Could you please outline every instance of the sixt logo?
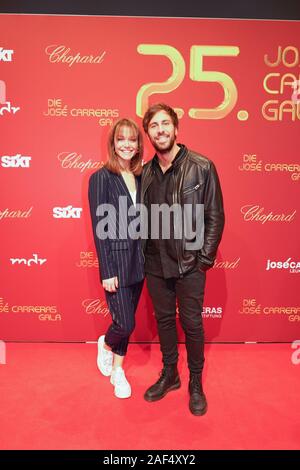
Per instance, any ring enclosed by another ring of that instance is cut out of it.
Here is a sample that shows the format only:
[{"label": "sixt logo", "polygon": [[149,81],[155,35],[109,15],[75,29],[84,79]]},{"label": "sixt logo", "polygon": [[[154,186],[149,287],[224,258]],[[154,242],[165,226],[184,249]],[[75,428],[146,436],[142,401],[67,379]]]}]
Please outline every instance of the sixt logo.
[{"label": "sixt logo", "polygon": [[14,51],[9,49],[5,49],[1,47],[0,48],[0,61],[7,62],[12,62],[12,56],[14,52]]},{"label": "sixt logo", "polygon": [[53,217],[56,218],[80,218],[81,212],[82,212],[82,208],[71,207],[73,206],[71,205],[64,207],[54,207],[53,210]]},{"label": "sixt logo", "polygon": [[0,157],[1,165],[2,167],[7,168],[20,168],[18,167],[25,168],[29,168],[30,166],[31,157],[29,156],[22,156],[21,154],[17,154],[14,156],[4,156]]}]

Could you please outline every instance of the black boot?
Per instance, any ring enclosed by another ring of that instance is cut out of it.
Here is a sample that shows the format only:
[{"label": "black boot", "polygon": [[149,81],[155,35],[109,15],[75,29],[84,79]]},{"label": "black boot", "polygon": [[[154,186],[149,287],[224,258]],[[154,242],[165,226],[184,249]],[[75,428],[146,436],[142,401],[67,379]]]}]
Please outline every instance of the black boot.
[{"label": "black boot", "polygon": [[151,402],[159,400],[163,398],[169,391],[174,390],[180,388],[181,384],[180,379],[178,374],[177,365],[164,366],[161,372],[160,379],[159,377],[158,381],[149,388],[147,390],[144,395],[145,400]]},{"label": "black boot", "polygon": [[202,386],[201,374],[194,374],[190,373],[189,388],[190,397],[189,404],[189,408],[192,414],[199,416],[205,414],[207,410],[207,402]]}]

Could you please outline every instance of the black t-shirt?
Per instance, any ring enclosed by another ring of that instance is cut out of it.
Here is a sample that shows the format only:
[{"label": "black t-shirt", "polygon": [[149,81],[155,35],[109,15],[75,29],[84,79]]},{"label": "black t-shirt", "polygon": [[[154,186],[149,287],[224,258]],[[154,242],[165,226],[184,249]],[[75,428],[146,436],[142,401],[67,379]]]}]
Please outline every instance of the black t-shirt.
[{"label": "black t-shirt", "polygon": [[[154,203],[158,205],[167,204],[170,208],[173,204],[174,172],[177,166],[181,164],[182,159],[187,150],[185,146],[178,144],[180,148],[174,159],[170,168],[164,174],[161,168],[156,154],[152,161],[152,165],[154,172],[154,177],[147,191],[147,195],[146,199],[148,212],[148,239],[146,247],[145,256],[146,260],[145,265],[145,272],[165,278],[179,278],[178,257],[174,237],[174,213],[167,211],[167,217],[163,217],[161,212],[159,219],[159,226],[157,218],[153,218],[153,213],[151,217],[151,207]],[[167,226],[170,228],[169,237],[164,239],[163,236],[163,230],[166,236],[168,236]],[[157,238],[152,238],[154,226],[155,225]]]}]

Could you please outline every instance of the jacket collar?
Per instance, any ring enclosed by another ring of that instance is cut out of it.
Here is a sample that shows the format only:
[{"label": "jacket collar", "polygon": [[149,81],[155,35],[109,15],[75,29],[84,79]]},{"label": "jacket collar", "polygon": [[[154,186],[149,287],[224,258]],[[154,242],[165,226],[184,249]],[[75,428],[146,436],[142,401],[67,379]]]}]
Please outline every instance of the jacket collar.
[{"label": "jacket collar", "polygon": [[[182,163],[187,154],[187,148],[185,145],[178,143],[177,144],[180,148],[175,157],[170,168],[175,169],[179,167]],[[153,171],[154,169],[159,167],[159,158],[156,153],[152,160],[151,165]]]}]

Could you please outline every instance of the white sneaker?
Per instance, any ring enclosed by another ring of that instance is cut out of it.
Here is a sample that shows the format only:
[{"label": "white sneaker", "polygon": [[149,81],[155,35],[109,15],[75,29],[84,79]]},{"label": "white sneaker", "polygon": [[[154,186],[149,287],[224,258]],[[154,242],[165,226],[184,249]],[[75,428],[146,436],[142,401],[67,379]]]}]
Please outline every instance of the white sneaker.
[{"label": "white sneaker", "polygon": [[119,366],[115,369],[113,369],[110,380],[111,384],[114,385],[114,393],[117,398],[129,398],[131,395],[131,387],[126,378],[124,371],[122,367]]},{"label": "white sneaker", "polygon": [[112,371],[113,356],[112,352],[105,349],[104,346],[104,342],[105,336],[103,335],[99,337],[98,342],[98,350],[97,361],[97,365],[101,373],[105,376],[110,376]]}]

